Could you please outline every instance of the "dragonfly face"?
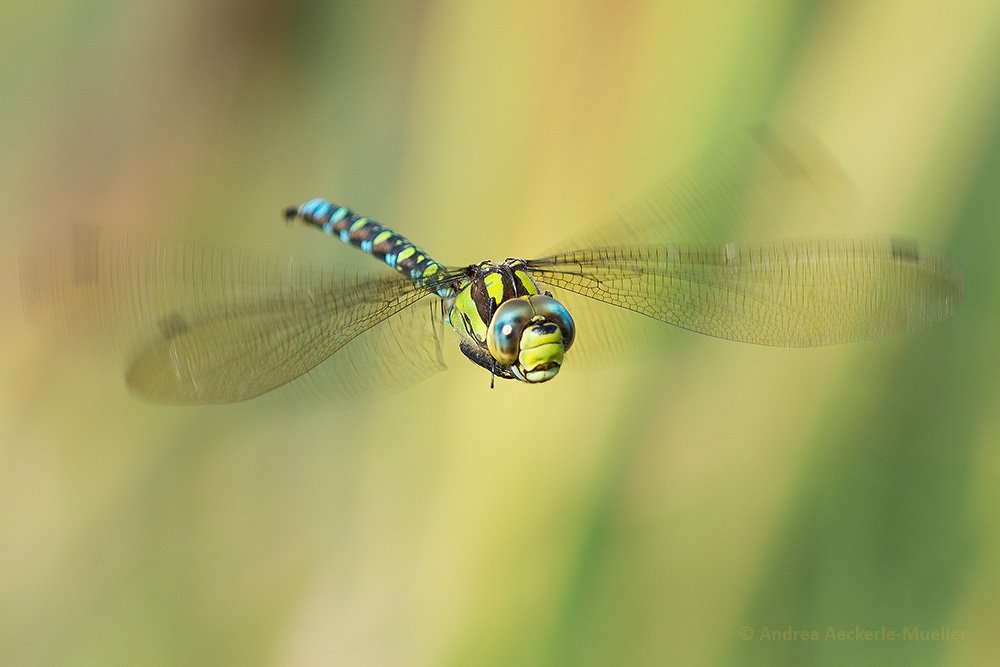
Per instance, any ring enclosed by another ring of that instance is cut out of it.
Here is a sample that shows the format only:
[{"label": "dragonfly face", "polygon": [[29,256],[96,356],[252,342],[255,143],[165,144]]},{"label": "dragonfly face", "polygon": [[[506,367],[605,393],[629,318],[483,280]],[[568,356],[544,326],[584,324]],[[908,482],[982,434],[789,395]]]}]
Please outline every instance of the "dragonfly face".
[{"label": "dragonfly face", "polygon": [[569,349],[575,337],[575,325],[567,309],[549,295],[538,294],[525,298],[511,299],[499,305],[487,330],[487,347],[490,353],[498,362],[509,365],[514,376],[525,382],[532,383],[544,382],[554,377],[560,369],[565,351]]},{"label": "dragonfly face", "polygon": [[544,294],[526,271],[522,260],[509,259],[502,263],[484,262],[467,268],[465,277],[456,287],[454,302],[450,307],[448,319],[461,338],[460,347],[469,359],[500,377],[534,383],[550,380],[559,372],[565,353],[575,340],[575,325],[567,309],[548,294]]}]

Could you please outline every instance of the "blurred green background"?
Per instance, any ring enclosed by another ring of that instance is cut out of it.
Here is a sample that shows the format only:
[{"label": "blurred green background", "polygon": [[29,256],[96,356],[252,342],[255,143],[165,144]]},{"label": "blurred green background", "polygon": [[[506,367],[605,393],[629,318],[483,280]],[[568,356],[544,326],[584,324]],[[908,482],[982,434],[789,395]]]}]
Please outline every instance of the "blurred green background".
[{"label": "blurred green background", "polygon": [[[0,8],[0,192],[4,307],[0,319],[0,665],[616,665],[995,664],[1000,605],[1000,447],[997,271],[1000,210],[1000,6],[994,0],[854,2],[312,2],[6,1]],[[368,258],[278,221],[280,208],[321,195],[396,227],[448,264],[539,253],[669,176],[678,165],[747,124],[787,117],[813,128],[857,186],[862,203],[848,230],[905,234],[941,247],[965,270],[968,299],[954,320],[896,339],[796,352],[740,345],[675,330],[665,332],[662,352],[642,362],[564,374],[545,386],[497,385],[452,350],[448,371],[378,404],[321,408],[258,402],[226,407],[170,408],[146,405],[129,396],[117,368],[54,352],[21,323],[17,278],[18,246],[38,230],[85,221],[113,227],[144,227],[256,250],[381,270]],[[948,639],[858,639],[856,631],[941,630]],[[792,640],[788,631],[819,632],[817,641]]]}]

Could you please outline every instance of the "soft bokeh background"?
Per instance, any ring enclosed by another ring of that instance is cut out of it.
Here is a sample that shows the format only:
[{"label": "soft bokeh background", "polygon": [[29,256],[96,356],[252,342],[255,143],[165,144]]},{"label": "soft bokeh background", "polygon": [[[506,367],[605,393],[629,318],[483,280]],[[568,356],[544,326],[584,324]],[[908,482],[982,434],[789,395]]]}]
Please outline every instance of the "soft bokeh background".
[{"label": "soft bokeh background", "polygon": [[[0,665],[495,665],[996,664],[1000,598],[1000,453],[997,256],[1000,227],[1000,6],[994,0],[851,2],[276,2],[6,1],[0,7],[0,290]],[[450,370],[378,404],[322,409],[257,402],[229,407],[164,408],[131,398],[116,368],[54,352],[21,323],[16,248],[36,230],[87,220],[113,227],[138,226],[264,251],[369,266],[359,254],[278,222],[278,209],[317,196],[332,197],[398,228],[449,264],[539,252],[669,176],[674,167],[747,124],[775,116],[812,126],[857,186],[862,202],[850,229],[911,235],[945,249],[965,270],[968,300],[953,321],[896,339],[804,351],[769,350],[670,330],[661,352],[644,363],[565,373],[546,387],[489,386],[482,371],[452,353]],[[827,632],[883,629],[959,632],[947,640],[825,639]],[[765,631],[818,631],[820,640],[766,639]]]}]

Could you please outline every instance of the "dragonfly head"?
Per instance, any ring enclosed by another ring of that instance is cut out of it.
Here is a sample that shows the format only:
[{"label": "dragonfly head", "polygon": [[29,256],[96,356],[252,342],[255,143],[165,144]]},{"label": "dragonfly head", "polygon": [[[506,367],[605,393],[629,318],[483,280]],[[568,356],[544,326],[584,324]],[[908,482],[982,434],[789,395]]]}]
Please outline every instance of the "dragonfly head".
[{"label": "dragonfly head", "polygon": [[569,349],[575,338],[575,324],[567,309],[551,296],[536,294],[531,296],[509,299],[501,303],[494,314],[487,331],[487,346],[491,355],[502,364],[509,365],[513,375],[524,382],[537,383],[553,379],[560,369],[565,351]]}]

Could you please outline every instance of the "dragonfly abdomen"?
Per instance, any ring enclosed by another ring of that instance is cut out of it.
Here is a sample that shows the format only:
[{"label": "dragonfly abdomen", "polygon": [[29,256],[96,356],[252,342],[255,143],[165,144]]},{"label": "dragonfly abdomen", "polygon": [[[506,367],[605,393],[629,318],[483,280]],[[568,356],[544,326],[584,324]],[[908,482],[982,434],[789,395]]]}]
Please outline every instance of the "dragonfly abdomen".
[{"label": "dragonfly abdomen", "polygon": [[442,270],[441,265],[427,255],[424,250],[396,232],[371,219],[359,215],[347,207],[337,205],[323,199],[313,199],[299,206],[286,209],[285,217],[290,222],[296,219],[317,227],[323,231],[379,259],[402,274],[413,280],[416,285],[423,286],[433,281]]}]

